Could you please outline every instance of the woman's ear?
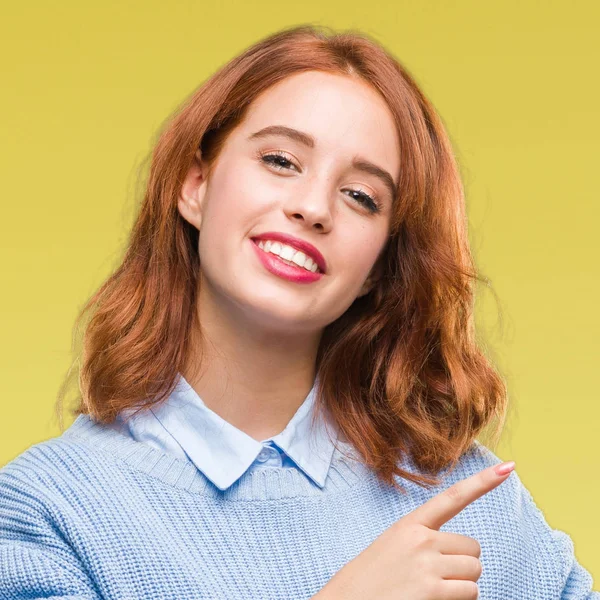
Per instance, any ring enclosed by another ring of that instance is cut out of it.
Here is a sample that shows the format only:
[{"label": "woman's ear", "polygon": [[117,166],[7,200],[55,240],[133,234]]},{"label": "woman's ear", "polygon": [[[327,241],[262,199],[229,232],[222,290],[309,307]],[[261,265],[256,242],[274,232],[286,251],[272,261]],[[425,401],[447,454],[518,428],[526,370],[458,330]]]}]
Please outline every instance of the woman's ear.
[{"label": "woman's ear", "polygon": [[198,149],[195,154],[191,165],[186,175],[179,194],[178,203],[178,209],[183,218],[199,230],[201,223],[201,209],[206,192],[208,167],[201,157],[201,151]]},{"label": "woman's ear", "polygon": [[370,279],[371,278],[368,278],[363,285],[361,289],[361,290],[357,296],[357,298],[361,297],[365,295],[372,289],[373,285],[373,284]]},{"label": "woman's ear", "polygon": [[377,260],[369,275],[363,284],[359,293],[357,297],[363,296],[370,292],[377,282],[383,273],[383,268],[381,260]]},{"label": "woman's ear", "polygon": [[379,279],[380,275],[381,268],[376,265],[376,268],[373,269],[363,284],[357,297],[358,298],[367,294],[371,291]]}]

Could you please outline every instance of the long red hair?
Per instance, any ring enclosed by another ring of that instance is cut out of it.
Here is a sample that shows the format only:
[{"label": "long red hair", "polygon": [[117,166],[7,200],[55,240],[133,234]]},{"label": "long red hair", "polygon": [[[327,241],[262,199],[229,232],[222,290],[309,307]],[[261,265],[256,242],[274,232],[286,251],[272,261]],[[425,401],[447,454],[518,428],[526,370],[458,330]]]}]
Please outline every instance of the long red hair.
[{"label": "long red hair", "polygon": [[[484,280],[476,271],[469,245],[463,188],[451,144],[440,117],[402,65],[376,42],[360,32],[327,32],[328,28],[305,25],[279,31],[246,49],[203,83],[166,124],[153,152],[145,193],[122,263],[85,304],[77,318],[76,327],[87,314],[79,376],[78,404],[71,415],[88,414],[96,421],[109,424],[122,409],[143,409],[167,399],[190,355],[190,330],[199,326],[196,305],[199,272],[198,231],[178,214],[177,197],[196,150],[212,166],[229,132],[241,122],[253,98],[283,78],[302,71],[317,70],[365,80],[385,99],[396,121],[400,142],[401,174],[392,217],[390,238],[381,257],[383,274],[372,291],[359,299],[323,332],[317,359],[319,384],[316,419],[326,410],[365,464],[375,470],[382,481],[400,488],[397,476],[425,486],[440,483],[436,475],[445,467],[453,468],[485,426],[497,420],[495,435],[499,435],[506,415],[507,395],[505,383],[476,341],[474,329],[474,282]],[[62,398],[68,376],[59,392],[57,412],[62,426]],[[402,457],[411,458],[418,470],[401,468]]]}]

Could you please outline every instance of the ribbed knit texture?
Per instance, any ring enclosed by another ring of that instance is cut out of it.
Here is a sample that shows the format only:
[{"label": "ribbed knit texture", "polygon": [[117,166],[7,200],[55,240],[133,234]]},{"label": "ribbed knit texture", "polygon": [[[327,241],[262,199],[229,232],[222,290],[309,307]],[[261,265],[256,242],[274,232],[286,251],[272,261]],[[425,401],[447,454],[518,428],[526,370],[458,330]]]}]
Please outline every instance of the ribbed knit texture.
[{"label": "ribbed knit texture", "polygon": [[[225,491],[218,490],[191,462],[173,457],[81,416],[60,436],[32,446],[0,469],[0,599],[7,600],[39,598],[66,599],[163,599],[291,600],[313,597],[337,571],[366,548],[394,522],[453,483],[501,460],[488,449],[477,442],[439,487],[428,490],[404,480],[405,495],[379,482],[372,471],[336,451],[323,490],[298,469],[251,469]],[[474,537],[480,543],[483,572],[478,581],[481,600],[600,600],[600,592],[592,592],[592,577],[575,559],[572,541],[566,533],[551,528],[514,471],[504,483],[475,501],[440,529]]]}]

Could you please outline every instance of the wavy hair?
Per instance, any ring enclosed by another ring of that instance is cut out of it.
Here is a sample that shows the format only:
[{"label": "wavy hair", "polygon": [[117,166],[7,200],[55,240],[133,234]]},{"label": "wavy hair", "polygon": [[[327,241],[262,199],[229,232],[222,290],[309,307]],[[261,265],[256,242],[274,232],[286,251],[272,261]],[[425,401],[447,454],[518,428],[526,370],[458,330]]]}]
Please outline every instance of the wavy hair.
[{"label": "wavy hair", "polygon": [[[397,477],[425,486],[439,484],[439,471],[454,466],[484,428],[497,419],[496,436],[501,432],[507,407],[506,385],[476,340],[473,313],[475,280],[489,282],[478,274],[469,248],[464,193],[455,155],[441,119],[405,68],[378,43],[360,31],[332,32],[329,28],[305,24],[276,32],[244,50],[204,82],[165,124],[154,147],[143,198],[121,263],[86,303],[76,319],[76,327],[87,315],[79,371],[78,404],[71,415],[87,414],[100,423],[111,423],[124,408],[139,411],[165,400],[175,387],[177,374],[191,354],[190,332],[199,326],[196,304],[199,273],[198,230],[179,215],[177,197],[197,149],[211,169],[229,133],[241,122],[250,103],[262,92],[293,73],[316,70],[365,80],[385,99],[396,122],[400,144],[401,169],[388,241],[380,257],[382,274],[372,291],[356,299],[346,312],[323,330],[316,363],[319,386],[313,419],[327,412],[364,463],[376,472],[381,481],[401,489]],[[402,468],[402,457],[410,458],[418,469]],[[57,396],[60,408],[66,380]],[[56,408],[62,430],[62,409]]]}]

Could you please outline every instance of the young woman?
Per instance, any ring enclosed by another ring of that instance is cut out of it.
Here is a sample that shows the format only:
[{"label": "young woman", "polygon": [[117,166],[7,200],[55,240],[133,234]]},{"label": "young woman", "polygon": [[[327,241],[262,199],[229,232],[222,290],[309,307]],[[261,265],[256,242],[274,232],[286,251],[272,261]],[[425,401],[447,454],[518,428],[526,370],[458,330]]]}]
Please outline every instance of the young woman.
[{"label": "young woman", "polygon": [[32,446],[0,470],[0,598],[209,599],[409,599],[422,600],[597,598],[589,573],[575,560],[572,541],[564,532],[551,529],[518,476],[476,437],[494,420],[502,421],[507,407],[505,384],[476,344],[473,328],[473,282],[478,279],[468,245],[463,190],[449,140],[438,115],[400,63],[365,35],[300,26],[263,39],[224,66],[192,95],[164,129],[154,152],[145,196],[123,262],[87,304],[79,318],[90,311],[79,378],[81,396],[74,423],[60,436]]}]

